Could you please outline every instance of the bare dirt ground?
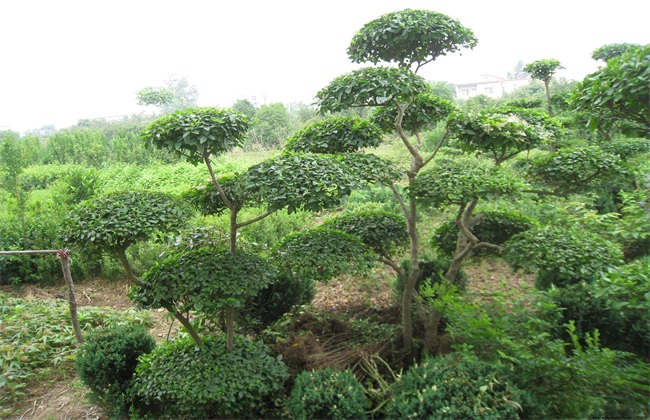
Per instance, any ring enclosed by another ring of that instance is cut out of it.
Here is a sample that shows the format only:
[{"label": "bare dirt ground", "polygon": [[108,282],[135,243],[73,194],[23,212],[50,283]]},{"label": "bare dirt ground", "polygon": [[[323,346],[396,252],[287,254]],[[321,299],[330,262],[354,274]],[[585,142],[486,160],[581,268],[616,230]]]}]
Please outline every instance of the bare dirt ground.
[{"label": "bare dirt ground", "polygon": [[[15,408],[14,413],[8,418],[15,419],[79,419],[88,420],[105,418],[100,407],[89,401],[88,392],[77,378],[73,363],[50,374],[46,381],[34,381],[25,390],[27,395]],[[360,279],[344,276],[325,285],[320,283],[317,288],[317,293],[312,304],[318,310],[330,310],[338,312],[349,313],[351,317],[367,308],[380,309],[391,307],[395,302],[390,284],[394,275],[389,270],[379,269],[370,278]],[[471,284],[467,290],[482,299],[489,299],[491,294],[504,292],[504,290],[525,292],[533,285],[531,276],[513,272],[500,260],[487,258],[479,260],[464,267]],[[104,306],[124,309],[134,307],[128,296],[130,286],[126,281],[107,282],[101,279],[95,279],[76,284],[75,289],[78,306]],[[39,287],[31,285],[24,286],[19,292],[13,291],[16,295],[27,298],[50,299],[61,299],[67,296],[65,284],[55,286]],[[159,342],[173,337],[179,326],[171,320],[164,311],[153,310],[154,323],[149,333]]]}]

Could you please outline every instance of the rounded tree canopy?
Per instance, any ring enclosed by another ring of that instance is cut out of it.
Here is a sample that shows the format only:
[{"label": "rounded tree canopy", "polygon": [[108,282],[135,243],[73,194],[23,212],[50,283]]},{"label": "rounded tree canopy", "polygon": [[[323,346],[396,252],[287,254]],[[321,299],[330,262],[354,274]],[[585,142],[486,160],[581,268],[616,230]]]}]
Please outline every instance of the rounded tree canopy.
[{"label": "rounded tree canopy", "polygon": [[398,215],[379,210],[363,210],[344,214],[327,220],[322,225],[323,228],[338,230],[357,236],[369,247],[379,254],[386,256],[390,256],[396,251],[404,248],[409,244],[409,239],[405,220],[403,216]]},{"label": "rounded tree canopy", "polygon": [[176,198],[165,194],[154,192],[148,192],[126,191],[95,198],[82,202],[69,213],[62,234],[63,243],[95,247],[114,254],[118,251],[123,252],[132,244],[138,241],[147,239],[157,232],[176,232],[180,230],[191,215],[186,205]]},{"label": "rounded tree canopy", "polygon": [[523,183],[510,172],[487,161],[469,158],[458,158],[452,159],[437,159],[430,168],[418,175],[411,185],[410,192],[419,200],[439,207],[449,204],[462,204],[471,202],[474,198],[483,199],[489,199],[505,195],[516,195],[520,190]]},{"label": "rounded tree canopy", "polygon": [[369,67],[355,70],[347,74],[337,77],[327,86],[319,91],[316,96],[320,112],[337,112],[352,107],[379,106],[388,104],[395,100],[402,102],[410,101],[419,94],[430,92],[430,85],[424,78],[407,69],[402,69],[387,67]]},{"label": "rounded tree canopy", "polygon": [[350,59],[355,63],[368,62],[376,64],[380,61],[397,63],[401,67],[410,67],[415,65],[416,69],[440,56],[455,52],[463,48],[473,48],[477,43],[477,39],[471,30],[461,25],[458,21],[447,16],[433,11],[408,9],[386,14],[366,24],[353,38],[347,52]]},{"label": "rounded tree canopy", "polygon": [[356,273],[360,274],[368,271],[376,260],[376,256],[369,247],[364,244],[360,238],[341,231],[321,228],[317,228],[292,234],[283,239],[273,250],[271,259],[281,271],[289,273],[294,277],[308,279],[316,281],[326,281],[343,274]]},{"label": "rounded tree canopy", "polygon": [[465,114],[460,112],[453,113],[448,120],[448,128],[453,135],[460,140],[466,152],[480,151],[486,153],[498,164],[524,150],[546,143],[551,143],[561,133],[561,127],[559,123],[542,111],[531,109],[508,107],[486,110],[476,113]]},{"label": "rounded tree canopy", "polygon": [[167,115],[151,123],[142,134],[143,139],[150,145],[185,156],[189,161],[196,164],[213,155],[219,155],[243,144],[249,125],[249,117],[231,110],[205,107],[185,109]]},{"label": "rounded tree canopy", "polygon": [[260,197],[270,210],[278,210],[286,207],[288,212],[292,213],[298,210],[317,211],[335,206],[340,205],[344,197],[348,196],[354,189],[360,187],[357,178],[346,170],[339,156],[306,153],[302,154],[286,153],[250,167],[243,176],[243,187],[253,195]]},{"label": "rounded tree canopy", "polygon": [[556,189],[563,193],[570,193],[579,191],[598,181],[605,181],[610,184],[613,178],[629,173],[620,157],[604,151],[597,147],[570,148],[561,149],[553,153],[538,157],[532,161],[528,173],[532,180]]},{"label": "rounded tree canopy", "polygon": [[[402,121],[402,127],[406,130],[412,133],[419,133],[429,128],[449,115],[456,107],[451,101],[439,97],[432,94],[419,94],[406,109]],[[396,107],[387,106],[383,106],[376,109],[372,117],[374,122],[386,132],[390,132],[395,131],[398,114]]]},{"label": "rounded tree canopy", "polygon": [[329,153],[333,154],[355,152],[362,148],[379,146],[382,139],[382,131],[370,121],[356,116],[334,116],[314,123],[296,133],[288,139],[285,146],[287,150],[299,152],[322,153]]},{"label": "rounded tree canopy", "polygon": [[237,307],[256,294],[274,281],[278,273],[273,265],[266,260],[256,255],[240,251],[233,253],[226,250],[216,251],[212,248],[196,248],[186,252],[170,256],[149,270],[142,279],[147,283],[145,287],[136,287],[132,298],[142,306],[158,307],[163,303],[172,303],[180,312],[193,311],[203,312],[207,317],[214,317],[227,307]]},{"label": "rounded tree canopy", "polygon": [[555,59],[542,59],[530,63],[525,66],[523,70],[528,73],[529,73],[532,78],[546,82],[550,81],[553,75],[557,70],[564,69],[559,61]]}]

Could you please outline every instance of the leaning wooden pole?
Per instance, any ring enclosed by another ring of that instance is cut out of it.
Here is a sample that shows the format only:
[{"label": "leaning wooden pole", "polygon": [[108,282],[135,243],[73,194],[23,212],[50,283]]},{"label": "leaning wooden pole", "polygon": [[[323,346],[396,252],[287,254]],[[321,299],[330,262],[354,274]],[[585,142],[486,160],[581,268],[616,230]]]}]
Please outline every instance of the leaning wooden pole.
[{"label": "leaning wooden pole", "polygon": [[76,297],[74,290],[74,286],[69,266],[70,266],[69,255],[69,250],[65,249],[59,250],[37,250],[15,251],[0,251],[0,255],[33,254],[40,254],[44,253],[49,254],[56,254],[61,261],[61,264],[64,278],[67,286],[69,299],[69,304],[71,319],[76,339],[79,344],[83,344],[83,339],[81,330],[78,319]]}]

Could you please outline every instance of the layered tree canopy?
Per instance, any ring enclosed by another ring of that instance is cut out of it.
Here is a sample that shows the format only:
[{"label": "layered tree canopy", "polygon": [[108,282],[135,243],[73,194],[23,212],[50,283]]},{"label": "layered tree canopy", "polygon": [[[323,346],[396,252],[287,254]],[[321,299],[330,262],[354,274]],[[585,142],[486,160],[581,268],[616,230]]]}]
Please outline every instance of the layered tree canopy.
[{"label": "layered tree canopy", "polygon": [[477,40],[472,31],[462,26],[460,22],[443,14],[427,10],[418,10],[407,9],[400,11],[386,14],[366,24],[353,38],[347,52],[350,59],[355,63],[370,62],[376,64],[381,61],[389,63],[397,63],[399,67],[408,68],[415,66],[415,70],[441,56],[458,51],[464,48],[472,48],[477,44]]}]

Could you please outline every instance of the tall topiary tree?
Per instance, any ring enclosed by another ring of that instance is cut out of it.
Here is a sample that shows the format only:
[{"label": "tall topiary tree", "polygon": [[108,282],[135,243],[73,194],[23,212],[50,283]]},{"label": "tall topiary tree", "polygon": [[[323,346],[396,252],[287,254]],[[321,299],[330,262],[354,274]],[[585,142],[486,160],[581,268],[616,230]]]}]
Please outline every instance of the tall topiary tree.
[{"label": "tall topiary tree", "polygon": [[[411,156],[410,166],[405,174],[409,186],[416,179],[420,170],[433,159],[437,151],[424,157],[420,152],[421,141],[412,142],[406,132],[418,132],[426,125],[440,121],[448,111],[447,107],[436,105],[425,97],[419,110],[435,110],[428,114],[413,112],[406,116],[407,110],[420,95],[430,93],[430,85],[421,77],[416,74],[419,68],[441,56],[475,46],[477,41],[473,33],[458,22],[444,15],[432,11],[407,9],[402,11],[387,14],[366,24],[353,38],[348,49],[348,55],[353,62],[390,62],[397,63],[399,68],[383,67],[372,67],[362,68],[336,78],[316,94],[320,112],[335,112],[354,107],[385,107],[393,111],[386,111],[385,117],[378,117],[381,125],[393,123],[393,127]],[[413,341],[412,308],[414,291],[419,272],[420,247],[417,226],[418,213],[415,197],[401,195],[394,184],[394,179],[381,179],[391,188],[403,211],[410,244],[410,270],[402,273],[404,289],[401,311],[404,343],[405,349],[412,350]]]},{"label": "tall topiary tree", "polygon": [[529,73],[532,78],[543,81],[544,83],[547,101],[547,108],[549,116],[553,116],[552,104],[549,87],[553,75],[559,70],[564,68],[557,59],[542,59],[529,63],[524,67],[524,71]]}]

